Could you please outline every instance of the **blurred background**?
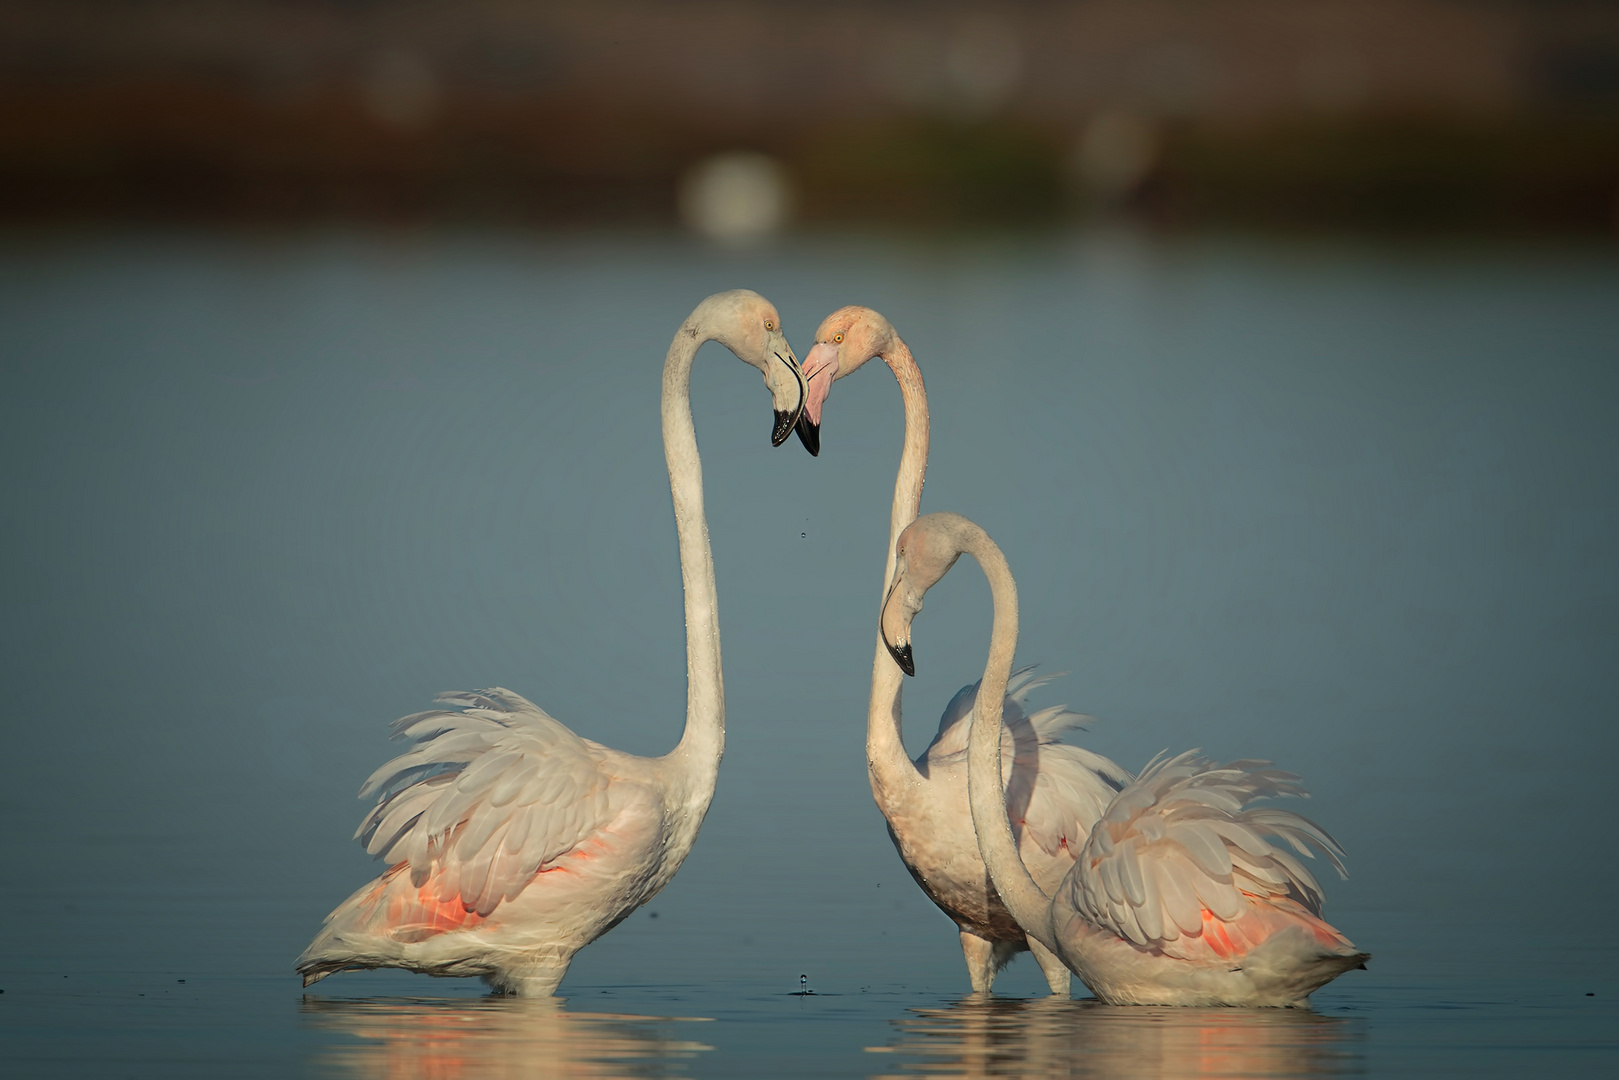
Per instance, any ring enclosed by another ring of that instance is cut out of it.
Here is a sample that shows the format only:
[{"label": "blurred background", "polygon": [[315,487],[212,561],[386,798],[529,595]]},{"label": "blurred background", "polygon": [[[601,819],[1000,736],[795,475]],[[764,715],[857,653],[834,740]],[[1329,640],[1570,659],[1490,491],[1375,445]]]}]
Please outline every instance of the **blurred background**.
[{"label": "blurred background", "polygon": [[597,0],[527,4],[497,0],[10,0],[0,11],[0,215],[11,220],[518,222],[549,226],[689,223],[732,239],[761,235],[791,220],[806,229],[847,223],[1044,225],[1111,214],[1169,227],[1232,225],[1318,229],[1546,231],[1612,236],[1619,228],[1619,5],[1605,0],[1106,0],[985,4]]}]

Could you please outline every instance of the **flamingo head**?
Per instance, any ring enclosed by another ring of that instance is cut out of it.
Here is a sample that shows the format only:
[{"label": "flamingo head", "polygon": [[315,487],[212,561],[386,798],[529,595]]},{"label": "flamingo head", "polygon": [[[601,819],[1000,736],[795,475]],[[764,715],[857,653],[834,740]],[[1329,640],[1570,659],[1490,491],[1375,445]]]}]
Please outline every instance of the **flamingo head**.
[{"label": "flamingo head", "polygon": [[802,444],[813,456],[819,453],[819,432],[823,407],[833,382],[853,372],[870,360],[885,353],[896,339],[892,325],[880,314],[869,308],[849,305],[829,315],[817,331],[815,343],[805,358],[804,371],[808,389],[805,409],[795,425]]},{"label": "flamingo head", "polygon": [[885,647],[906,676],[916,674],[911,644],[912,620],[922,608],[926,592],[945,576],[965,548],[960,534],[963,526],[977,528],[960,515],[939,513],[921,516],[902,532],[896,543],[895,575],[881,610],[879,628]]},{"label": "flamingo head", "polygon": [[752,290],[739,289],[716,294],[704,300],[686,323],[685,331],[695,337],[700,336],[702,326],[711,327],[713,337],[741,359],[760,370],[772,397],[774,412],[771,440],[773,446],[782,445],[800,418],[807,398],[807,383],[803,370],[784,334],[780,317],[774,305]]}]

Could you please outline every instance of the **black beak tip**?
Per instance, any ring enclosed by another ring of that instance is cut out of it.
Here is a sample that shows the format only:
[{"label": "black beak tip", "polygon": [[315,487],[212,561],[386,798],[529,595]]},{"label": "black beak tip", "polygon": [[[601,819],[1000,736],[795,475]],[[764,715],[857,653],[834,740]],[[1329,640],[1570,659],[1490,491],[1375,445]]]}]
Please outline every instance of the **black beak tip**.
[{"label": "black beak tip", "polygon": [[915,669],[911,644],[907,642],[904,646],[896,647],[885,642],[890,654],[906,676],[915,676]]},{"label": "black beak tip", "polygon": [[819,425],[811,422],[806,414],[799,417],[795,429],[804,448],[813,456],[818,456],[820,446]]},{"label": "black beak tip", "polygon": [[779,447],[793,431],[796,418],[793,413],[784,411],[775,411],[774,416],[774,422],[771,439],[772,447]]}]

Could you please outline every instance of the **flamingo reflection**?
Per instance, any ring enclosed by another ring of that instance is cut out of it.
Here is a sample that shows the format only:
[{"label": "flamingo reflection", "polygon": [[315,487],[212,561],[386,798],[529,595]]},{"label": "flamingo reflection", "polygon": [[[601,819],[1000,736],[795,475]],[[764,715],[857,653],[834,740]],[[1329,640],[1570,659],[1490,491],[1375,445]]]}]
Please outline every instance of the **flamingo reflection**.
[{"label": "flamingo reflection", "polygon": [[337,1000],[305,998],[302,1009],[312,1027],[361,1040],[357,1044],[328,1046],[318,1054],[321,1067],[340,1076],[394,1080],[461,1080],[541,1075],[570,1078],[684,1076],[685,1064],[713,1047],[687,1037],[683,1028],[702,1019],[577,1012],[566,1009],[559,999],[484,998],[451,1001],[412,999]]},{"label": "flamingo reflection", "polygon": [[894,1021],[898,1031],[888,1045],[867,1050],[912,1058],[882,1076],[1020,1077],[1107,1077],[1111,1080],[1214,1077],[1322,1077],[1358,1075],[1365,1071],[1361,1024],[1301,1010],[1162,1007],[1115,1008],[1095,1001],[989,999],[976,995],[946,1007],[913,1010],[913,1015]]}]

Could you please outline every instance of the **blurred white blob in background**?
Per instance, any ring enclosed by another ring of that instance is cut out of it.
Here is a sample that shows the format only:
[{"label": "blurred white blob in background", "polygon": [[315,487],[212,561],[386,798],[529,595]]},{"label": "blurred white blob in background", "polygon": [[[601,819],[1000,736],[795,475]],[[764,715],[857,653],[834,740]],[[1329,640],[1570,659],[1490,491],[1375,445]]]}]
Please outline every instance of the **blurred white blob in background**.
[{"label": "blurred white blob in background", "polygon": [[1103,198],[1115,198],[1126,195],[1144,180],[1157,163],[1161,150],[1161,140],[1157,125],[1148,118],[1126,112],[1105,112],[1094,117],[1083,129],[1072,159],[1072,170],[1092,193]]},{"label": "blurred white blob in background", "polygon": [[402,131],[419,129],[431,123],[438,115],[442,98],[439,78],[425,60],[413,53],[390,48],[376,54],[366,66],[360,85],[363,102],[373,117],[386,126]]},{"label": "blurred white blob in background", "polygon": [[761,242],[778,233],[786,225],[791,209],[791,190],[785,168],[772,157],[757,152],[735,151],[714,155],[693,166],[682,179],[679,200],[681,218],[688,226],[711,240],[727,245],[742,246]]}]

